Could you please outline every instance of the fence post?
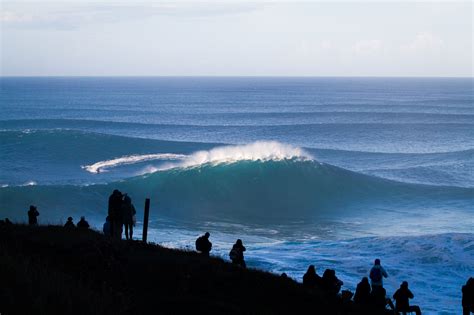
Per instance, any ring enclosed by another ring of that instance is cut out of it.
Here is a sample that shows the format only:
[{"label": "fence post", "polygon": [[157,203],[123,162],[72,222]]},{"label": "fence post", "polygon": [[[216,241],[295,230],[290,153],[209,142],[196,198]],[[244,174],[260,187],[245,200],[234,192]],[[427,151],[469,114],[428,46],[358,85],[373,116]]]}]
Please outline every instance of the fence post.
[{"label": "fence post", "polygon": [[148,223],[149,217],[150,199],[148,198],[147,197],[145,201],[144,216],[143,229],[142,240],[145,244],[147,241],[147,237]]}]

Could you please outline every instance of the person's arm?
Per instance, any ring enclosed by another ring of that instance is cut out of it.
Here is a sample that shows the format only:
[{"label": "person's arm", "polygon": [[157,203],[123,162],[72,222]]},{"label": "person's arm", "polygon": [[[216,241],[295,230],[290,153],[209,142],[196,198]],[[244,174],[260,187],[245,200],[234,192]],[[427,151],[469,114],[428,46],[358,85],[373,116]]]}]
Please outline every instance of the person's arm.
[{"label": "person's arm", "polygon": [[387,278],[388,276],[388,275],[384,268],[382,266],[381,269],[383,277]]},{"label": "person's arm", "polygon": [[409,290],[408,291],[408,297],[411,299],[415,298],[414,297],[413,293]]},{"label": "person's arm", "polygon": [[399,290],[398,290],[393,294],[393,297],[396,301],[399,293]]}]

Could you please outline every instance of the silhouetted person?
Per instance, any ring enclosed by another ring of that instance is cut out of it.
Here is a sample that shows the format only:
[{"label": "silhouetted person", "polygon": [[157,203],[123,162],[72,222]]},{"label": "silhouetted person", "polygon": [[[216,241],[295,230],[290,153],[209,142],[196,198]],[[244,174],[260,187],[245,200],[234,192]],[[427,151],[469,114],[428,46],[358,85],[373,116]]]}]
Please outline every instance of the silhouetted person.
[{"label": "silhouetted person", "polygon": [[463,315],[469,315],[471,312],[474,313],[474,278],[470,277],[462,288],[462,297]]},{"label": "silhouetted person", "polygon": [[108,215],[110,220],[111,234],[113,238],[121,239],[122,229],[122,199],[123,195],[119,190],[115,189],[109,198],[108,205]]},{"label": "silhouetted person", "polygon": [[66,228],[74,228],[76,227],[74,223],[73,224],[73,219],[72,217],[68,217],[67,221],[64,226]]},{"label": "silhouetted person", "polygon": [[211,251],[212,247],[212,243],[209,241],[210,233],[206,232],[205,234],[197,238],[196,243],[195,241],[196,250],[206,256],[209,256],[209,252]]},{"label": "silhouetted person", "polygon": [[376,287],[372,287],[372,290],[370,296],[370,305],[375,314],[382,314],[387,313],[386,305],[387,306],[388,305],[392,311],[393,314],[394,306],[390,298],[387,298],[386,293],[386,289],[381,286],[374,286]]},{"label": "silhouetted person", "polygon": [[126,193],[125,195],[122,204],[122,219],[125,230],[126,239],[132,239],[133,237],[133,217],[136,213],[136,211],[131,199]]},{"label": "silhouetted person", "polygon": [[30,205],[30,208],[28,212],[28,219],[29,225],[37,225],[38,223],[37,217],[40,215],[37,209],[34,205]]},{"label": "silhouetted person", "polygon": [[325,291],[330,295],[332,296],[336,296],[339,292],[343,283],[342,281],[338,279],[336,275],[335,270],[331,269],[326,269],[323,274],[322,279],[322,286]]},{"label": "silhouetted person", "polygon": [[385,270],[381,265],[380,263],[380,259],[375,259],[374,264],[370,271],[370,275],[369,275],[371,282],[372,288],[373,290],[374,286],[378,286],[383,287],[383,277],[387,278],[388,276],[387,272]]},{"label": "silhouetted person", "polygon": [[403,281],[399,288],[395,293],[393,296],[396,302],[396,311],[405,314],[408,312],[415,312],[416,314],[417,315],[421,315],[421,311],[419,307],[420,306],[414,305],[410,306],[409,303],[409,299],[412,299],[414,296],[412,292],[408,289],[408,282],[404,281]]},{"label": "silhouetted person", "polygon": [[229,254],[230,258],[234,264],[239,265],[244,268],[246,268],[246,264],[244,260],[244,256],[243,252],[247,251],[246,250],[246,249],[243,245],[242,240],[238,239],[234,245],[233,245],[232,249]]},{"label": "silhouetted person", "polygon": [[89,223],[86,221],[84,216],[82,216],[80,220],[77,224],[77,227],[80,229],[89,229]]},{"label": "silhouetted person", "polygon": [[103,225],[103,232],[105,236],[110,237],[111,237],[111,224],[109,216],[106,217],[106,221]]},{"label": "silhouetted person", "polygon": [[0,220],[0,226],[4,226],[6,227],[11,226],[14,224],[7,218],[3,219],[5,220]]},{"label": "silhouetted person", "polygon": [[361,281],[357,285],[354,297],[354,302],[363,308],[366,308],[370,302],[371,288],[367,277],[363,277]]},{"label": "silhouetted person", "polygon": [[303,285],[308,288],[312,289],[316,288],[320,288],[322,284],[322,279],[318,274],[317,276],[316,270],[314,265],[310,265],[307,270],[303,277]]}]

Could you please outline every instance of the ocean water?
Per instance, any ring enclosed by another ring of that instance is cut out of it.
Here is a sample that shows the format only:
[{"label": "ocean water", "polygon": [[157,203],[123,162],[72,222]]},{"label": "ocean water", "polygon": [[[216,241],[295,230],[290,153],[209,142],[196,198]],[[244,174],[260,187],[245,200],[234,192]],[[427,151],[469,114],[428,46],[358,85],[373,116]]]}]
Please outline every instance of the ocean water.
[{"label": "ocean water", "polygon": [[241,238],[247,247],[246,258],[249,266],[279,273],[283,272],[300,281],[308,265],[313,263],[321,274],[325,268],[334,268],[347,289],[353,290],[362,277],[367,275],[374,259],[379,257],[390,275],[385,282],[388,293],[392,293],[406,279],[415,295],[412,304],[419,304],[426,313],[457,314],[461,313],[461,286],[474,271],[474,79],[342,78],[191,78],[0,78],[0,217],[8,217],[18,222],[25,221],[29,204],[36,204],[40,212],[40,223],[61,223],[68,217],[85,215],[95,228],[100,229],[106,215],[108,195],[116,188],[128,193],[139,211],[135,237],[141,238],[144,198],[151,198],[149,239],[166,246],[193,249],[195,237],[208,230],[211,234],[214,254],[226,259],[234,239]]}]

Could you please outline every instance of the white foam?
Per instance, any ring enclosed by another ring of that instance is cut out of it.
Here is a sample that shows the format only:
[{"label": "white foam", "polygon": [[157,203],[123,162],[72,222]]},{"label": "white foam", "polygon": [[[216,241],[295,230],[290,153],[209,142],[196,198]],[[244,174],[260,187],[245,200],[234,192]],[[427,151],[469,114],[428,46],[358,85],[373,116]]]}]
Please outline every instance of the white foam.
[{"label": "white foam", "polygon": [[91,165],[83,166],[83,168],[92,173],[98,173],[107,169],[126,164],[132,164],[145,161],[158,160],[179,160],[179,162],[173,162],[167,163],[158,168],[152,166],[148,166],[141,172],[141,174],[176,168],[196,167],[205,164],[227,164],[242,161],[277,161],[289,159],[313,160],[312,156],[304,150],[298,147],[273,141],[258,141],[249,144],[239,145],[232,145],[217,147],[210,150],[198,151],[189,155],[174,154],[170,153],[162,154],[135,155],[127,156],[105,161],[101,161]]},{"label": "white foam", "polygon": [[91,165],[82,166],[82,168],[86,170],[91,173],[99,173],[108,169],[122,165],[133,164],[146,161],[157,160],[177,160],[182,159],[187,156],[179,154],[163,153],[165,154],[155,154],[137,155],[133,155],[125,156],[109,160],[100,161]]},{"label": "white foam", "polygon": [[234,163],[240,161],[268,161],[272,160],[276,161],[288,159],[312,160],[313,158],[309,153],[298,147],[273,141],[258,141],[249,144],[241,145],[234,145],[218,147],[212,149],[208,151],[199,151],[192,154],[186,158],[177,165],[179,167],[191,167],[206,164],[211,164]]},{"label": "white foam", "polygon": [[37,182],[36,182],[32,180],[30,181],[29,181],[19,186],[33,186],[37,185]]}]

